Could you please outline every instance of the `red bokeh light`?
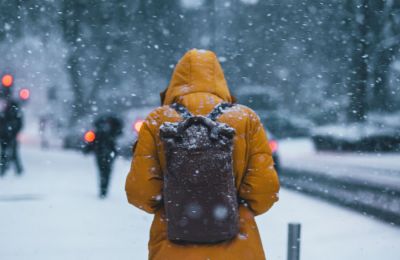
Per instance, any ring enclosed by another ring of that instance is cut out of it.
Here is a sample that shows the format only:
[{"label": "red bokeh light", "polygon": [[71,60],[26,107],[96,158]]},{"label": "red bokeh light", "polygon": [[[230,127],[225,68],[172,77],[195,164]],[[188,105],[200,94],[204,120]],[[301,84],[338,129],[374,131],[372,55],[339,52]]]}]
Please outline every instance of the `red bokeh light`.
[{"label": "red bokeh light", "polygon": [[94,132],[95,131],[89,130],[91,131],[87,131],[84,136],[85,141],[89,143],[93,142],[95,140],[96,136]]},{"label": "red bokeh light", "polygon": [[13,76],[9,74],[5,74],[4,76],[3,74],[2,81],[2,85],[5,87],[10,87],[13,83]]},{"label": "red bokeh light", "polygon": [[274,140],[270,140],[269,143],[270,148],[273,153],[277,151],[278,149],[278,142]]},{"label": "red bokeh light", "polygon": [[29,99],[30,95],[30,93],[29,89],[24,89],[26,88],[22,89],[19,91],[19,95],[22,100],[26,100]]},{"label": "red bokeh light", "polygon": [[134,122],[136,123],[133,124],[133,128],[138,134],[144,122],[145,121],[140,119]]}]

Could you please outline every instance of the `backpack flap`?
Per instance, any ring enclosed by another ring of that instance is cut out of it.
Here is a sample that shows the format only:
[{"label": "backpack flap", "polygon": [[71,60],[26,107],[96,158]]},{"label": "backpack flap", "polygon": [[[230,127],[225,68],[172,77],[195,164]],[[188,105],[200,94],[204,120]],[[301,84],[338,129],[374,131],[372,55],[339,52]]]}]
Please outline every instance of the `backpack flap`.
[{"label": "backpack flap", "polygon": [[176,123],[165,122],[160,128],[160,137],[165,141],[170,143],[171,142],[181,141],[184,135],[188,128],[194,125],[201,125],[206,127],[209,133],[210,139],[217,141],[223,139],[233,139],[235,134],[235,130],[227,125],[222,123],[218,123],[206,117],[202,116],[193,116],[183,121]]}]

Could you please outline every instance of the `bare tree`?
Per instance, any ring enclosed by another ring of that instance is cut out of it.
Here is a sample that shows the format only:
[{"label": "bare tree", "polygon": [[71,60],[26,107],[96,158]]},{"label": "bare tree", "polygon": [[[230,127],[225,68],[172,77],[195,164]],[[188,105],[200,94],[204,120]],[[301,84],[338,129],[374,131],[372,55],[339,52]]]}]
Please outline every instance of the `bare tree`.
[{"label": "bare tree", "polygon": [[64,0],[62,3],[60,21],[64,39],[69,47],[69,51],[67,61],[67,70],[70,77],[70,82],[74,96],[72,107],[72,115],[71,120],[73,121],[83,115],[85,111],[82,77],[82,70],[80,62],[82,54],[81,39],[82,30],[81,28],[81,24],[84,14],[85,6],[81,0]]}]

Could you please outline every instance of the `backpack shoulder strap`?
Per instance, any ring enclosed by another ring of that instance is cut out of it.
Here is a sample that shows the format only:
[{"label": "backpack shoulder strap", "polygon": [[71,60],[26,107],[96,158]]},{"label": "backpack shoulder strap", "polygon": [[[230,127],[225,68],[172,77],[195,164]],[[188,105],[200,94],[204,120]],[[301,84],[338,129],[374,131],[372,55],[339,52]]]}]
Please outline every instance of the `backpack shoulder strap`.
[{"label": "backpack shoulder strap", "polygon": [[177,103],[174,103],[169,106],[174,109],[183,119],[187,119],[193,116],[185,106],[181,104]]},{"label": "backpack shoulder strap", "polygon": [[230,103],[223,102],[215,106],[215,108],[208,114],[207,118],[208,118],[214,121],[223,113],[226,108],[229,108],[234,106],[234,104]]}]

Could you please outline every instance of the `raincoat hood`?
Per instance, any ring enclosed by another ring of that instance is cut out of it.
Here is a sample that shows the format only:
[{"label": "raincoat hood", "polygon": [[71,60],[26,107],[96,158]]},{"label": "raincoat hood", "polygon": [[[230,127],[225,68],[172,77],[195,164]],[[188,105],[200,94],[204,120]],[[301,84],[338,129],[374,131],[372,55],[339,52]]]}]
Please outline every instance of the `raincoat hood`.
[{"label": "raincoat hood", "polygon": [[178,63],[174,71],[169,85],[165,92],[161,93],[162,105],[168,105],[176,102],[179,97],[194,93],[208,93],[217,96],[226,102],[232,102],[232,98],[225,79],[223,71],[215,54],[211,51],[199,50],[195,49],[188,51]]}]

